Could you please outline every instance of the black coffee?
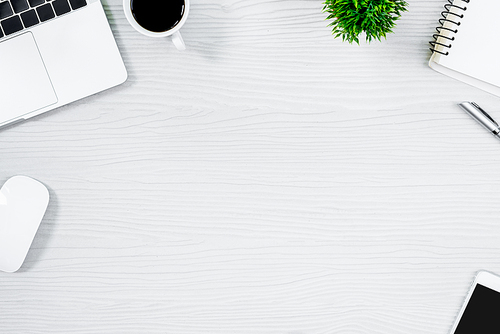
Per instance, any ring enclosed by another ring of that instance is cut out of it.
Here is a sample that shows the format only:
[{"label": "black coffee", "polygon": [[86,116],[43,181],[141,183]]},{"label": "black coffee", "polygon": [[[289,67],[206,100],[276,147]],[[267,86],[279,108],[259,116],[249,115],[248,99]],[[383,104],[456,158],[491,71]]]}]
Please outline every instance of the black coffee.
[{"label": "black coffee", "polygon": [[138,24],[144,28],[153,32],[164,32],[169,30],[176,26],[180,21],[184,13],[185,5],[184,0],[131,0],[131,10],[134,17]]}]

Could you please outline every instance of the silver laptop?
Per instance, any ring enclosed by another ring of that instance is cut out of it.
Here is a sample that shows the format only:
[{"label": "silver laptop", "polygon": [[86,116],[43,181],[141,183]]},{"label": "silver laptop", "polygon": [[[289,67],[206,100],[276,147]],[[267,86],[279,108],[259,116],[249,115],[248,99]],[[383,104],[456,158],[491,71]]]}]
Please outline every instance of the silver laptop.
[{"label": "silver laptop", "polygon": [[0,0],[0,127],[29,118],[117,85],[124,82],[128,76],[101,4],[99,0]]}]

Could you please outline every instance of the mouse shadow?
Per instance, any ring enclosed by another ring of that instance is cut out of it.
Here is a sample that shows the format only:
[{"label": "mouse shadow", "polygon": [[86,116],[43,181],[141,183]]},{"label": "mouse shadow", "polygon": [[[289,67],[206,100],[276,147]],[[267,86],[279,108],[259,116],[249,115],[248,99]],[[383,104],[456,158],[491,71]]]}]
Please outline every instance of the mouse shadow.
[{"label": "mouse shadow", "polygon": [[47,209],[35,236],[25,259],[21,267],[17,272],[29,272],[41,262],[49,247],[50,240],[53,236],[53,232],[55,228],[58,212],[58,204],[57,197],[54,192],[50,187],[46,186],[49,192],[49,203]]}]

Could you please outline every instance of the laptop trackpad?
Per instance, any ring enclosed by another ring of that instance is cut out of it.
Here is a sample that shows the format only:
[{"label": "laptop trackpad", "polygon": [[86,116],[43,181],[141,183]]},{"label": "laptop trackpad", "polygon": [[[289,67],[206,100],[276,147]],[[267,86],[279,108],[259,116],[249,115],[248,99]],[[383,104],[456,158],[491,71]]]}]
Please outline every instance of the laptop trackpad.
[{"label": "laptop trackpad", "polygon": [[13,119],[37,110],[57,102],[57,98],[44,65],[33,36],[30,32],[28,32],[9,40],[0,43],[0,123]]}]

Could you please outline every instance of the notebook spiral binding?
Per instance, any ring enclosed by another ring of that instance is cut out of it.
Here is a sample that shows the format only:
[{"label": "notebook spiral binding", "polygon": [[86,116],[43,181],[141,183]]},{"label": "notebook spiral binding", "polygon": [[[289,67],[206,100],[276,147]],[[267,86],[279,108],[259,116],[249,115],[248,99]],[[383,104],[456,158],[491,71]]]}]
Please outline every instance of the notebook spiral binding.
[{"label": "notebook spiral binding", "polygon": [[[432,36],[434,41],[429,42],[432,47],[429,49],[432,51],[446,56],[450,53],[448,51],[444,52],[439,50],[438,46],[439,47],[450,49],[453,44],[451,42],[455,40],[455,36],[448,36],[451,34],[455,34],[459,31],[456,27],[460,26],[460,21],[465,15],[456,12],[466,11],[468,7],[464,6],[462,7],[453,3],[459,1],[447,0],[449,2],[444,5],[445,10],[441,12],[442,19],[439,19],[440,26],[436,27],[437,33]],[[459,0],[462,2],[467,4],[471,0]],[[443,34],[443,30],[445,30],[449,33]],[[440,37],[442,39],[438,41]]]}]

